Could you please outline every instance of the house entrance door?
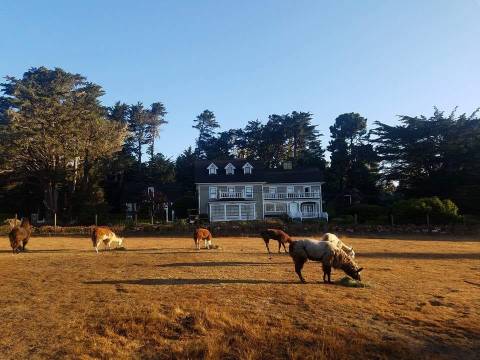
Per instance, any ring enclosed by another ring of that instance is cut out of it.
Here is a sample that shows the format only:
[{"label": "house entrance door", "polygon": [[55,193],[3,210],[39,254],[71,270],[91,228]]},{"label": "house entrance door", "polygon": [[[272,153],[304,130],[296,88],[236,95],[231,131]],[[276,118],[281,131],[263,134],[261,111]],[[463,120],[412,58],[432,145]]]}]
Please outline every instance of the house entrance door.
[{"label": "house entrance door", "polygon": [[292,202],[290,203],[289,204],[289,213],[290,217],[295,218],[296,218],[300,217],[300,213],[298,203]]}]

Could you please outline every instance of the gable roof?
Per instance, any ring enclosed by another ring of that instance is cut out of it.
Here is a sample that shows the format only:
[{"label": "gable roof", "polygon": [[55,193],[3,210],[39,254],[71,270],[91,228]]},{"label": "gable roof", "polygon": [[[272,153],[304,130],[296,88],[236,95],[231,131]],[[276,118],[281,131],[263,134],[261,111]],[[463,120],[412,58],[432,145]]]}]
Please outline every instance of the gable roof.
[{"label": "gable roof", "polygon": [[[323,174],[318,168],[295,168],[291,170],[284,170],[283,168],[275,169],[267,169],[261,163],[253,161],[240,159],[231,159],[229,160],[199,160],[195,162],[195,183],[249,183],[253,182],[268,183],[291,183],[314,182],[319,182],[323,181]],[[225,170],[218,170],[216,175],[209,175],[207,168],[212,162],[221,169],[230,163],[237,168],[241,168],[248,162],[253,168],[251,174],[246,174],[242,171],[238,171],[233,174],[227,175]]]}]

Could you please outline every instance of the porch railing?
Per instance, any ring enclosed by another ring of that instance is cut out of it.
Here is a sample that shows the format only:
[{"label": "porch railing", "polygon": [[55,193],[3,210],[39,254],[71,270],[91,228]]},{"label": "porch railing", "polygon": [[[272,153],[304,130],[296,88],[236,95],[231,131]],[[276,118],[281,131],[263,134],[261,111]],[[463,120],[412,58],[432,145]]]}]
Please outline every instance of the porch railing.
[{"label": "porch railing", "polygon": [[305,199],[318,198],[320,197],[320,193],[319,191],[315,191],[313,192],[305,192],[283,193],[264,193],[263,195],[264,199]]},{"label": "porch railing", "polygon": [[236,199],[245,198],[245,193],[243,192],[219,192],[219,199]]}]

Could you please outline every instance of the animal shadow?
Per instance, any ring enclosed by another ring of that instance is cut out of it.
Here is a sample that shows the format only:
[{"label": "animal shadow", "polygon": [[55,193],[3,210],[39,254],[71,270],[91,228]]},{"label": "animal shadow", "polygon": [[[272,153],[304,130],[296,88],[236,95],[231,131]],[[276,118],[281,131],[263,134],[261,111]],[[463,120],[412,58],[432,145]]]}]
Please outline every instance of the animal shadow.
[{"label": "animal shadow", "polygon": [[222,267],[245,266],[274,266],[278,264],[290,264],[290,262],[275,263],[267,262],[259,262],[237,261],[228,261],[224,262],[216,261],[207,261],[205,262],[199,262],[171,263],[156,265],[159,267],[218,267]]},{"label": "animal shadow", "polygon": [[153,279],[137,279],[115,280],[103,280],[85,281],[84,284],[91,285],[131,285],[160,286],[164,285],[175,286],[198,285],[214,285],[237,284],[298,284],[298,281],[276,281],[256,279],[193,279],[175,278],[161,279],[155,278]]}]

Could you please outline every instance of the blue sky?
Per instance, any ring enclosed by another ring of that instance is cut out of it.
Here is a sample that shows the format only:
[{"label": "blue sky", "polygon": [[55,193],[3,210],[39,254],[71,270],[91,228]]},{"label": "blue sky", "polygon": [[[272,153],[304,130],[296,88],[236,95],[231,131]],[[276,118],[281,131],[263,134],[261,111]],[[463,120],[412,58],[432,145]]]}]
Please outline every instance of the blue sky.
[{"label": "blue sky", "polygon": [[193,119],[206,108],[214,111],[223,129],[243,127],[249,120],[264,120],[272,113],[283,114],[294,110],[312,112],[319,129],[326,135],[323,139],[325,147],[328,140],[328,128],[338,114],[355,111],[368,118],[370,124],[377,120],[394,124],[397,114],[431,114],[433,106],[449,111],[458,105],[460,112],[471,112],[480,105],[480,0],[386,0],[284,1],[278,0],[152,1],[40,1],[2,0],[0,6],[0,74],[20,77],[26,69],[37,66],[58,67],[83,75],[105,88],[104,105],[110,105],[119,100],[129,103],[163,101],[169,113],[156,150],[173,157],[195,142],[196,132],[191,127]]}]

